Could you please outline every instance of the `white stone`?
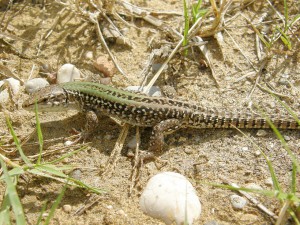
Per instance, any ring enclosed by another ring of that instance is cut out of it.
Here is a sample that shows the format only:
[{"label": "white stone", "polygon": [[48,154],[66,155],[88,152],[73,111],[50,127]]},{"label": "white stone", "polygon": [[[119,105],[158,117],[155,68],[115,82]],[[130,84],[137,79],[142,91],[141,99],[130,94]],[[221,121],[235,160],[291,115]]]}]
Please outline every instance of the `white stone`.
[{"label": "white stone", "polygon": [[9,93],[7,89],[6,89],[0,92],[0,105],[5,104],[9,101]]},{"label": "white stone", "polygon": [[111,205],[107,205],[106,208],[109,209],[113,209],[113,206]]},{"label": "white stone", "polygon": [[241,209],[247,204],[247,200],[244,198],[238,195],[234,195],[236,194],[230,196],[231,203],[235,209]]},{"label": "white stone", "polygon": [[69,213],[71,212],[72,208],[72,206],[68,204],[64,204],[66,205],[62,205],[64,206],[62,207],[64,212]]},{"label": "white stone", "polygon": [[266,185],[272,187],[273,185],[273,181],[271,177],[270,177],[266,179],[265,182]]},{"label": "white stone", "polygon": [[[7,78],[9,79],[5,79],[1,81],[0,82],[0,86],[1,88],[0,93],[0,105],[5,104],[9,101],[10,97],[10,92],[13,96],[13,98],[19,94],[20,86],[20,81],[16,79],[12,78]],[[2,87],[3,86],[4,84],[4,87]]]},{"label": "white stone", "polygon": [[5,80],[8,82],[8,83],[11,89],[13,94],[16,95],[19,93],[20,87],[20,81],[16,79],[12,78],[9,78]]},{"label": "white stone", "polygon": [[201,204],[194,188],[190,182],[182,175],[177,173],[171,172],[163,172],[152,177],[148,182],[140,198],[140,206],[143,212],[148,215],[154,218],[160,219],[167,224],[192,224],[200,216],[201,210]]},{"label": "white stone", "polygon": [[80,71],[72,64],[65,64],[59,68],[57,75],[57,82],[58,84],[73,81],[75,81],[80,79]]},{"label": "white stone", "polygon": [[261,151],[259,150],[258,150],[254,152],[255,157],[256,156],[260,156],[261,155]]},{"label": "white stone", "polygon": [[25,85],[25,89],[27,93],[33,93],[40,89],[45,87],[49,85],[48,81],[46,79],[42,78],[36,78],[29,80],[25,82],[24,87]]},{"label": "white stone", "polygon": [[88,51],[88,53],[87,51],[85,55],[86,57],[86,58],[90,60],[93,59],[94,55],[93,57],[93,52],[92,51]]},{"label": "white stone", "polygon": [[69,140],[65,141],[64,144],[65,146],[69,146],[73,144],[75,142],[73,142]]},{"label": "white stone", "polygon": [[267,132],[264,130],[258,130],[256,134],[258,137],[263,137],[267,135]]},{"label": "white stone", "polygon": [[244,146],[243,148],[242,146],[242,151],[248,151],[250,149],[246,146]]}]

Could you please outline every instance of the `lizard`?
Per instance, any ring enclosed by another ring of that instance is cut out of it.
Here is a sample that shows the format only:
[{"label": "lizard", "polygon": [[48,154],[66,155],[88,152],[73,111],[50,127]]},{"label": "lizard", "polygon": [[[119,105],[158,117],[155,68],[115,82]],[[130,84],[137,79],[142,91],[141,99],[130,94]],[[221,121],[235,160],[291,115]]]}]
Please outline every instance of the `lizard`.
[{"label": "lizard", "polygon": [[[264,117],[251,113],[236,113],[205,109],[199,105],[165,97],[153,97],[138,93],[128,91],[101,84],[89,82],[69,82],[48,86],[32,94],[23,104],[23,108],[28,109],[32,108],[37,103],[40,111],[50,111],[65,110],[70,107],[85,111],[87,116],[86,127],[81,137],[85,138],[91,134],[97,126],[99,114],[106,115],[118,121],[141,127],[153,127],[152,134],[150,138],[149,151],[161,151],[164,144],[164,135],[171,133],[181,128],[231,128],[264,129],[270,128],[270,125]],[[273,115],[268,116],[276,128],[281,129],[300,129],[300,124],[292,118]]]}]

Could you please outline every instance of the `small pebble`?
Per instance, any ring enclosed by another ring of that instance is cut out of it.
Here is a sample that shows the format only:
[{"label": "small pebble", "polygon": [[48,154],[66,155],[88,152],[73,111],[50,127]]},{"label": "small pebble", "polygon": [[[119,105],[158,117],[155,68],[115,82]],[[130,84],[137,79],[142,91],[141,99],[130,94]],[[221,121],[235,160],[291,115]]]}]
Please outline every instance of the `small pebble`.
[{"label": "small pebble", "polygon": [[107,205],[106,208],[109,209],[113,209],[113,206],[111,205]]},{"label": "small pebble", "polygon": [[259,156],[261,155],[261,151],[258,150],[254,152],[254,155],[258,157]]},{"label": "small pebble", "polygon": [[246,146],[244,146],[243,148],[242,146],[242,151],[248,151],[250,149]]},{"label": "small pebble", "polygon": [[71,212],[72,208],[72,206],[67,204],[65,206],[64,204],[62,208],[64,212],[69,213]]},{"label": "small pebble", "polygon": [[[149,96],[158,97],[162,96],[161,92],[159,87],[155,86],[152,86],[147,94],[146,92],[145,94]],[[145,88],[146,87],[141,88],[140,86],[129,86],[124,90],[135,92],[140,92],[144,93]]]},{"label": "small pebble", "polygon": [[271,177],[269,178],[267,178],[264,183],[268,186],[271,187],[273,186],[273,182]]},{"label": "small pebble", "polygon": [[164,172],[156,175],[151,178],[148,182],[140,198],[140,206],[143,212],[151,217],[159,219],[167,224],[192,224],[200,216],[201,212],[201,204],[194,188],[190,182],[182,175],[177,173],[171,172]]},{"label": "small pebble", "polygon": [[48,86],[49,86],[49,84],[47,80],[43,78],[33,78],[33,79],[26,81],[24,85],[25,85],[25,89],[27,93],[33,93],[40,89],[45,87]]},{"label": "small pebble", "polygon": [[238,209],[240,209],[245,208],[243,207],[247,204],[247,200],[244,198],[238,195],[231,195],[230,197],[231,203],[233,207],[233,208]]},{"label": "small pebble", "polygon": [[93,52],[92,51],[88,51],[87,53],[86,51],[85,57],[89,60],[93,59],[94,55],[93,57]]},{"label": "small pebble", "polygon": [[80,71],[72,64],[63,64],[58,71],[57,76],[57,82],[58,84],[67,82],[79,80],[81,76],[80,73]]},{"label": "small pebble", "polygon": [[282,79],[283,78],[288,79],[289,78],[289,74],[286,74],[284,73],[280,75]]},{"label": "small pebble", "polygon": [[64,144],[65,146],[69,146],[73,144],[73,142],[69,140],[65,141]]},{"label": "small pebble", "polygon": [[272,101],[268,103],[269,107],[272,109],[274,109],[276,107],[276,103],[273,101]]},{"label": "small pebble", "polygon": [[265,130],[261,130],[261,129],[257,131],[256,135],[259,137],[263,137],[267,135],[267,132]]},{"label": "small pebble", "polygon": [[82,175],[82,173],[80,169],[74,169],[70,174],[71,177],[75,179],[80,180]]},{"label": "small pebble", "polygon": [[117,214],[127,217],[127,214],[124,212],[125,211],[121,209],[117,211]]},{"label": "small pebble", "polygon": [[94,62],[93,64],[95,68],[101,72],[102,72],[105,77],[113,77],[116,70],[114,63],[106,56],[99,56]]},{"label": "small pebble", "polygon": [[285,141],[290,141],[292,139],[288,136],[286,135],[282,136],[284,137]]},{"label": "small pebble", "polygon": [[283,85],[287,87],[290,87],[290,85],[289,81],[285,78],[280,78],[278,82],[280,84],[278,85]]}]

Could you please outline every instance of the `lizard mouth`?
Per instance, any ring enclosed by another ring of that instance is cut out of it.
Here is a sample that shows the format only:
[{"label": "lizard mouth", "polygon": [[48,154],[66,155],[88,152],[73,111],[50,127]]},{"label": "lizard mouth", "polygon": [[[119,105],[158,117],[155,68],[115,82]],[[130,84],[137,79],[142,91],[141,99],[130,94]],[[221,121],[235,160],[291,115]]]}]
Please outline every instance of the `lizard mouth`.
[{"label": "lizard mouth", "polygon": [[76,105],[74,101],[70,102],[67,97],[65,91],[60,87],[55,85],[55,86],[51,85],[53,86],[48,86],[37,91],[32,94],[23,102],[22,107],[26,110],[30,111],[34,111],[35,109],[35,105],[37,104],[38,111],[47,112],[65,111],[67,109],[72,108]]},{"label": "lizard mouth", "polygon": [[76,109],[76,110],[78,109],[78,105],[73,102],[67,102],[51,101],[44,99],[41,101],[35,101],[31,102],[31,99],[29,99],[25,101],[22,106],[23,108],[24,109],[28,111],[33,111],[35,110],[35,106],[37,103],[37,108],[38,112],[56,112],[69,110]]}]

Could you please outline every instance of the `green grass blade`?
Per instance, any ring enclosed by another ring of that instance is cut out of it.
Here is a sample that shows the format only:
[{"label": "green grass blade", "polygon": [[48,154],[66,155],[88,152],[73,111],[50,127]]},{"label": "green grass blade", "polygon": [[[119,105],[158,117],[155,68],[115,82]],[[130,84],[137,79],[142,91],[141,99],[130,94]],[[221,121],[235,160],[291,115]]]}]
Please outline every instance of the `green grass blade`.
[{"label": "green grass blade", "polygon": [[192,4],[192,9],[193,23],[195,23],[197,19],[198,19],[200,15],[199,12],[202,2],[202,0],[198,0],[197,4],[193,5]]},{"label": "green grass blade", "polygon": [[291,41],[284,31],[282,31],[278,26],[277,29],[281,34],[280,38],[282,42],[283,42],[285,46],[287,46],[289,50],[292,50],[292,45]]},{"label": "green grass blade", "polygon": [[294,211],[290,209],[291,210],[288,210],[295,223],[295,225],[300,225],[300,221],[299,220],[300,218],[297,218],[297,216]]},{"label": "green grass blade", "polygon": [[42,155],[43,147],[43,137],[42,133],[39,119],[38,114],[38,107],[36,102],[35,104],[35,109],[36,125],[37,133],[38,137],[39,147],[39,154],[37,162],[37,164],[40,164]]},{"label": "green grass blade", "polygon": [[100,190],[100,189],[89,186],[79,180],[72,178],[70,178],[70,182],[71,181],[78,185],[79,187],[88,189],[89,190],[95,193],[100,194],[106,193],[109,191],[107,190]]},{"label": "green grass blade", "polygon": [[278,130],[274,125],[270,119],[264,115],[264,116],[266,120],[269,124],[275,134],[280,141],[284,148],[288,153],[290,158],[291,158],[293,165],[295,165],[295,169],[296,168],[298,173],[300,172],[300,168],[299,163],[297,159],[290,149],[288,145],[281,134]]},{"label": "green grass blade", "polygon": [[236,129],[251,142],[255,148],[259,150],[265,159],[269,169],[273,183],[274,187],[276,191],[281,192],[281,188],[279,184],[278,179],[277,179],[275,171],[271,162],[268,157],[263,151],[255,142],[239,129],[237,127]]},{"label": "green grass blade", "polygon": [[6,208],[0,211],[0,224],[3,225],[1,224],[5,225],[9,225],[11,224],[10,220],[10,216],[9,207]]},{"label": "green grass blade", "polygon": [[[21,167],[18,167],[14,168],[9,171],[8,172],[9,176],[12,177],[20,175],[24,173],[24,171]],[[3,174],[0,178],[0,180],[4,180],[5,178]]]},{"label": "green grass blade", "polygon": [[[189,20],[188,9],[186,0],[183,0],[184,8],[184,34],[183,47],[187,46],[188,42],[188,38],[189,24]],[[188,52],[187,48],[184,53],[186,56]]]},{"label": "green grass blade", "polygon": [[42,209],[39,215],[36,225],[42,224],[41,223],[41,222],[43,218],[43,214],[46,210],[47,206],[47,202],[46,200],[45,204],[44,204]]},{"label": "green grass blade", "polygon": [[220,184],[206,183],[207,184],[212,186],[226,189],[234,191],[241,191],[255,193],[261,194],[265,196],[272,197],[278,197],[279,195],[286,199],[288,198],[288,194],[284,193],[285,192],[280,192],[276,190],[268,190],[252,189],[240,187],[236,187],[231,185]]},{"label": "green grass blade", "polygon": [[50,164],[54,164],[63,160],[66,158],[67,158],[75,154],[76,154],[81,151],[86,149],[88,146],[84,146],[80,148],[79,149],[63,155],[57,159],[56,159],[52,161],[48,163]]},{"label": "green grass blade", "polygon": [[9,201],[11,205],[16,218],[16,223],[17,225],[21,225],[26,224],[25,216],[23,210],[21,203],[21,202],[17,193],[16,188],[8,173],[8,171],[6,165],[2,159],[0,157],[0,161],[1,167],[3,170],[4,175],[6,184],[7,186],[7,194],[9,198]]},{"label": "green grass blade", "polygon": [[278,102],[284,107],[293,118],[296,122],[297,120],[297,122],[300,126],[300,121],[296,114],[287,104],[280,100],[277,96],[273,95],[273,97],[275,97]]},{"label": "green grass blade", "polygon": [[200,8],[202,4],[202,0],[198,0],[197,4],[192,5],[192,20],[193,24],[201,17],[203,17],[208,11],[208,9],[200,9]]},{"label": "green grass blade", "polygon": [[9,210],[11,205],[10,204],[9,197],[7,193],[7,190],[4,196],[4,198],[1,204],[0,215],[0,223],[1,225],[4,224],[11,224],[10,221],[10,210]]},{"label": "green grass blade", "polygon": [[42,172],[57,176],[63,178],[68,178],[68,176],[62,172],[54,165],[39,165],[34,168]]},{"label": "green grass blade", "polygon": [[59,177],[53,176],[50,174],[49,174],[37,169],[31,169],[27,171],[29,172],[36,175],[42,176],[46,178],[53,179],[51,180],[56,180],[60,182],[66,183],[67,179],[69,179],[69,181],[73,181],[68,184],[74,186],[81,188],[84,188],[95,193],[99,194],[107,192],[106,190],[101,190],[97,188],[92,187],[78,180],[71,178],[65,174],[63,175],[67,177]]},{"label": "green grass blade", "polygon": [[289,28],[295,24],[293,23],[296,23],[300,18],[300,14],[296,15],[298,16],[295,16],[289,26]]},{"label": "green grass blade", "polygon": [[43,224],[47,225],[49,224],[51,219],[53,218],[55,211],[59,205],[61,201],[66,190],[68,184],[66,183],[59,195],[52,206],[49,213],[48,218],[47,216],[45,223]]},{"label": "green grass blade", "polygon": [[292,170],[291,185],[291,192],[294,194],[296,194],[297,186],[297,164],[296,166],[293,162],[292,166]]},{"label": "green grass blade", "polygon": [[6,121],[9,128],[10,132],[13,137],[14,142],[16,145],[17,150],[18,150],[21,157],[24,162],[29,166],[31,166],[32,165],[30,161],[25,155],[21,147],[19,140],[16,135],[13,128],[11,123],[8,117],[6,117]]},{"label": "green grass blade", "polygon": [[33,174],[36,175],[41,176],[47,178],[54,179],[52,180],[57,180],[62,181],[60,180],[56,177],[51,175],[52,174],[45,173],[44,171],[37,169],[33,168],[35,169],[29,169],[28,172]]}]

